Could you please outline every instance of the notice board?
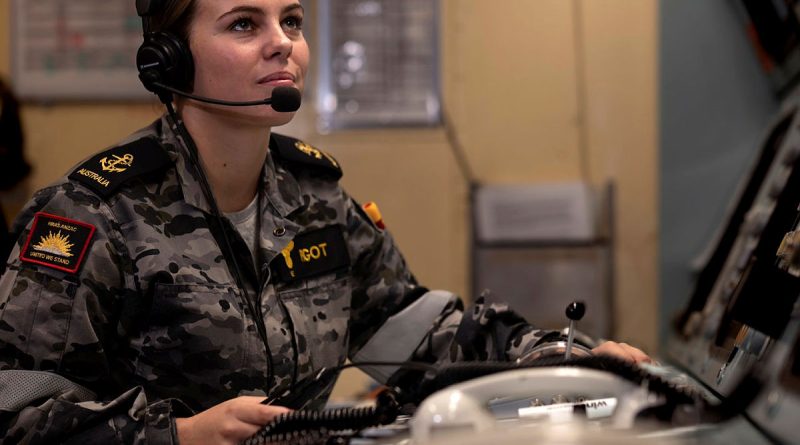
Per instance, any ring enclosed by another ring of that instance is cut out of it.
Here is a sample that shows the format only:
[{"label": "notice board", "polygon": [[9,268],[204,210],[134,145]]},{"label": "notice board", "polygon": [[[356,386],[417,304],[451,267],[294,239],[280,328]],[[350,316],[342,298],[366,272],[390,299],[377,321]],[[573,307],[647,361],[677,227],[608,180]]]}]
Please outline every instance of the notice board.
[{"label": "notice board", "polygon": [[135,2],[131,0],[13,0],[11,14],[12,75],[16,92],[22,99],[47,101],[66,100],[118,100],[145,99],[152,96],[139,82],[135,62],[136,51],[142,40],[141,21],[136,13]]}]

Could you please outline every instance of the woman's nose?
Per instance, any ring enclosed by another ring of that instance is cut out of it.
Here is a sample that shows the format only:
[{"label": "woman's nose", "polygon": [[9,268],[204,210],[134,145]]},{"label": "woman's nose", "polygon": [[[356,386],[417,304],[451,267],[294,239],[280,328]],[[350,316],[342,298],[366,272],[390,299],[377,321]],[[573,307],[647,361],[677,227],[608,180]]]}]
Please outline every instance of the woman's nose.
[{"label": "woman's nose", "polygon": [[276,58],[288,58],[291,54],[293,46],[293,42],[280,26],[279,24],[277,27],[272,29],[268,32],[266,34],[263,51],[264,53],[264,57],[268,59]]}]

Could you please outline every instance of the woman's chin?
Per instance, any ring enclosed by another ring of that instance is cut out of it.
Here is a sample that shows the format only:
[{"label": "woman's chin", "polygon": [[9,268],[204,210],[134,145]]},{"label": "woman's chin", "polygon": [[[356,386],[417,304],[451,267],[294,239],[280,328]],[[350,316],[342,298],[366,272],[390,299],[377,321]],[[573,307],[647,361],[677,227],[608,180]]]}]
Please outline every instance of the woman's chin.
[{"label": "woman's chin", "polygon": [[227,107],[216,105],[209,106],[204,103],[201,107],[221,118],[231,121],[235,121],[248,126],[273,127],[284,125],[288,123],[294,118],[295,112],[277,112],[267,105],[263,105],[250,107]]}]

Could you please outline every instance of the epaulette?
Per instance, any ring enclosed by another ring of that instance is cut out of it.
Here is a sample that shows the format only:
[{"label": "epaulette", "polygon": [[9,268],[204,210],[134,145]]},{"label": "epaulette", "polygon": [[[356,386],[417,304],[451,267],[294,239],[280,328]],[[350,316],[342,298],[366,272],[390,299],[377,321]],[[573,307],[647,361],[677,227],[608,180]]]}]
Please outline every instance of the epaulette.
[{"label": "epaulette", "polygon": [[330,174],[337,180],[341,177],[343,173],[337,161],[331,155],[297,139],[278,134],[271,133],[270,149],[274,152],[281,158],[285,160],[307,165],[320,169]]},{"label": "epaulette", "polygon": [[159,170],[173,163],[165,151],[153,138],[145,137],[129,143],[112,148],[97,154],[81,164],[69,175],[69,179],[79,182],[91,189],[104,199],[112,195],[123,185],[132,179]]}]

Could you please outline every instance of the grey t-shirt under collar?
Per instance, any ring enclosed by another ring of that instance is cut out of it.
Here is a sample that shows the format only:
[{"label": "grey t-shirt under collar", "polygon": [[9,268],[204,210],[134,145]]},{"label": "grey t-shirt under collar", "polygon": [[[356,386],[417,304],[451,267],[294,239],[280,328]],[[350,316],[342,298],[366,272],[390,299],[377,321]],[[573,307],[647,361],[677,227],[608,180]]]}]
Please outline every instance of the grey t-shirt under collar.
[{"label": "grey t-shirt under collar", "polygon": [[248,247],[257,269],[257,264],[255,264],[256,252],[258,248],[258,229],[257,225],[258,219],[258,203],[259,197],[257,193],[252,202],[243,209],[239,211],[227,213],[224,214],[232,223],[244,240]]}]

